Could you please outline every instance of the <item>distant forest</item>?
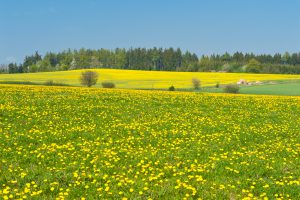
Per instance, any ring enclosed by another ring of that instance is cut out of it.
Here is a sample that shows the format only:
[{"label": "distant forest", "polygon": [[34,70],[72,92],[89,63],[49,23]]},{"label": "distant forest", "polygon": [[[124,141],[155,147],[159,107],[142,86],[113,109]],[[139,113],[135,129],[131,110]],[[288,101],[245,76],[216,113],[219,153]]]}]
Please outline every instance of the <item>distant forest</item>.
[{"label": "distant forest", "polygon": [[169,48],[165,49],[161,48],[137,48],[125,49],[117,48],[113,50],[103,49],[95,50],[87,49],[73,50],[69,49],[58,53],[49,52],[42,56],[37,52],[30,56],[26,56],[22,64],[11,63],[6,66],[2,65],[0,71],[2,73],[18,73],[39,72],[56,71],[95,68],[110,68],[121,69],[144,70],[171,71],[209,72],[207,71],[232,72],[265,73],[300,74],[300,53],[288,53],[271,55],[267,54],[256,55],[252,53],[245,53],[237,52],[233,54],[226,53],[222,55],[215,54],[208,56],[203,55],[199,57],[194,53],[188,51],[184,52],[179,49]]}]

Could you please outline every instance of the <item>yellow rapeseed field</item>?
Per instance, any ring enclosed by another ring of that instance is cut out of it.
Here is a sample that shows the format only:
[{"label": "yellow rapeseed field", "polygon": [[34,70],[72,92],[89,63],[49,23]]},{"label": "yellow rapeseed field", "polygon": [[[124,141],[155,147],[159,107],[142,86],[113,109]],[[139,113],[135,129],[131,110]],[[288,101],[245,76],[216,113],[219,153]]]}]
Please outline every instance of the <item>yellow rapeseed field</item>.
[{"label": "yellow rapeseed field", "polygon": [[[203,72],[175,72],[153,71],[128,70],[108,69],[94,69],[100,74],[100,79],[96,86],[101,87],[101,82],[106,81],[110,81],[115,83],[117,88],[155,88],[159,89],[163,88],[167,88],[173,85],[177,88],[191,88],[192,84],[191,79],[196,78],[201,79],[202,86],[211,86],[220,83],[220,84],[235,83],[241,79],[244,79],[248,81],[279,80],[292,80],[296,79],[300,80],[300,75],[263,74],[235,73],[225,73]],[[0,74],[0,81],[28,81],[42,83],[51,80],[58,82],[78,86],[80,85],[79,78],[80,75],[83,70],[75,70],[73,71],[50,72],[36,73],[14,74]]]},{"label": "yellow rapeseed field", "polygon": [[300,97],[292,97],[216,94],[192,93],[114,89],[102,89],[92,88],[0,85],[0,199],[153,199],[300,199]]}]

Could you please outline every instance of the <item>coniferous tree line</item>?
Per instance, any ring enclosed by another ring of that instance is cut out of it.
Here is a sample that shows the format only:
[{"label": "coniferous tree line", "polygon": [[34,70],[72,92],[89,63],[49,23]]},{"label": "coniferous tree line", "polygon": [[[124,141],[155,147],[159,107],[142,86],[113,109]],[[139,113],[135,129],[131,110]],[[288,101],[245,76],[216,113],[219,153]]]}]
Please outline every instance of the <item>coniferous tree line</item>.
[{"label": "coniferous tree line", "polygon": [[57,71],[81,69],[94,68],[112,68],[121,69],[144,70],[171,71],[185,71],[200,72],[211,71],[234,72],[265,73],[273,73],[300,74],[300,53],[288,53],[271,55],[267,54],[256,55],[252,53],[247,53],[237,52],[233,54],[226,53],[221,55],[215,54],[208,56],[203,55],[199,57],[194,53],[188,51],[184,52],[179,49],[169,48],[165,49],[161,48],[137,48],[125,49],[117,48],[113,50],[103,49],[94,50],[90,49],[71,50],[71,49],[57,53],[50,52],[42,56],[37,52],[30,56],[26,56],[22,64],[10,63],[6,69],[2,67],[0,72],[5,73],[21,73],[36,72]]}]

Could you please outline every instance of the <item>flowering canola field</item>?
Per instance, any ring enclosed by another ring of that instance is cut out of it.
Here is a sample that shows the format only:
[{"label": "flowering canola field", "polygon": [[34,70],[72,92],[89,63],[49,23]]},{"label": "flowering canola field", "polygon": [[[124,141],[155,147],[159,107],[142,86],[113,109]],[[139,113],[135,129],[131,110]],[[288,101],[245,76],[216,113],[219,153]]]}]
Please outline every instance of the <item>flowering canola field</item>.
[{"label": "flowering canola field", "polygon": [[[222,84],[235,83],[242,79],[249,81],[281,80],[300,80],[300,75],[274,74],[260,74],[238,73],[225,73],[203,72],[177,72],[155,71],[129,70],[108,69],[93,69],[99,73],[99,80],[96,87],[102,87],[100,82],[107,81],[115,82],[117,88],[148,88],[165,89],[173,85],[177,88],[193,88],[191,80],[194,78],[200,79],[202,86],[214,86],[218,83]],[[68,84],[76,86],[80,86],[79,77],[83,70],[74,70],[70,71],[48,72],[35,73],[13,74],[0,74],[0,81],[27,81],[39,83],[43,83],[50,80],[56,82]]]},{"label": "flowering canola field", "polygon": [[57,87],[0,85],[0,199],[300,199],[300,97],[255,96],[243,95],[187,93],[154,91],[113,90]]}]

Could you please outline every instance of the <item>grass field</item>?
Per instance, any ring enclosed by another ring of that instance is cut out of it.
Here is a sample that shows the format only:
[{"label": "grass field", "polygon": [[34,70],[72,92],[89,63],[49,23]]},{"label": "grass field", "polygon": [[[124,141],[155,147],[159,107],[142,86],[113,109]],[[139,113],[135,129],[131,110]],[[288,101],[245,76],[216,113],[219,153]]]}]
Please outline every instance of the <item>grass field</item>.
[{"label": "grass field", "polygon": [[[300,75],[291,75],[269,74],[260,74],[238,73],[218,73],[196,72],[174,72],[152,71],[128,70],[106,69],[96,69],[100,76],[100,80],[98,82],[97,87],[101,87],[101,82],[106,81],[111,81],[115,83],[117,88],[131,88],[138,89],[136,88],[145,89],[145,88],[152,89],[165,89],[173,85],[177,88],[191,88],[192,86],[191,80],[195,77],[200,79],[202,83],[202,86],[211,86],[216,85],[216,83],[224,84],[231,83],[235,83],[241,79],[244,79],[250,81],[275,80],[292,80],[296,79],[300,80]],[[82,71],[83,70],[76,70],[72,71],[51,72],[37,73],[13,74],[0,74],[0,81],[20,81],[24,82],[28,81],[32,82],[41,83],[51,80],[60,83],[68,84],[76,86],[80,86],[79,77]]]},{"label": "grass field", "polygon": [[[266,95],[276,95],[295,96],[300,96],[300,83],[298,82],[283,82],[285,83],[267,84],[263,85],[245,86],[241,86],[239,93],[244,94],[254,94],[259,95],[257,94]],[[215,93],[224,93],[224,88],[206,87],[207,88],[202,88],[201,92],[202,91],[204,92]]]},{"label": "grass field", "polygon": [[83,88],[32,86],[0,85],[0,198],[25,199],[142,199],[248,199],[300,199],[300,134],[300,97],[293,97],[191,93],[154,91],[90,89]]},{"label": "grass field", "polygon": [[300,83],[285,83],[283,84],[271,84],[255,86],[248,87],[244,87],[241,89],[241,93],[248,94],[262,94],[279,95],[283,95],[300,96]]}]

